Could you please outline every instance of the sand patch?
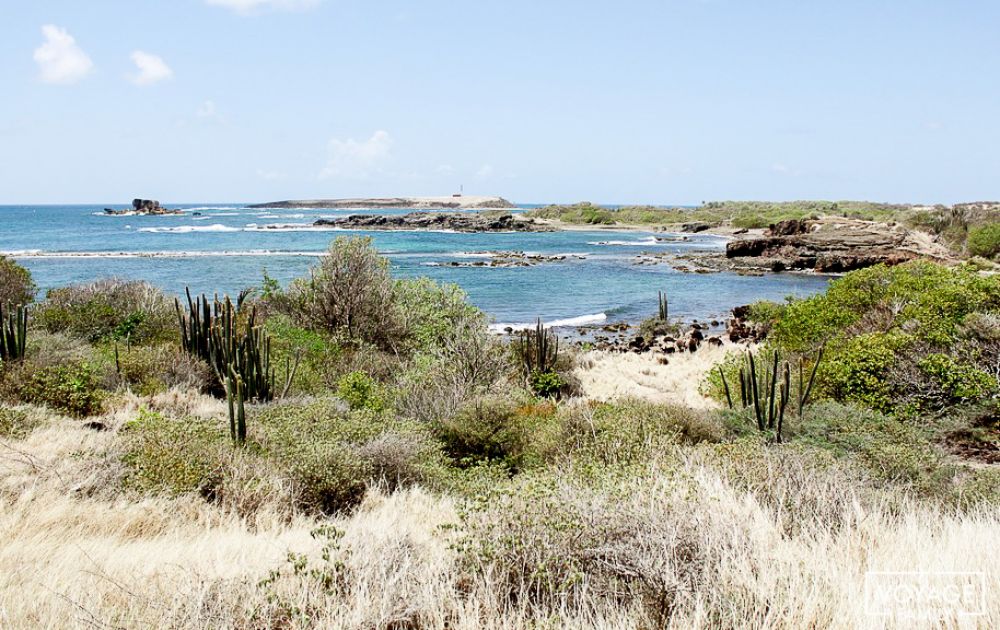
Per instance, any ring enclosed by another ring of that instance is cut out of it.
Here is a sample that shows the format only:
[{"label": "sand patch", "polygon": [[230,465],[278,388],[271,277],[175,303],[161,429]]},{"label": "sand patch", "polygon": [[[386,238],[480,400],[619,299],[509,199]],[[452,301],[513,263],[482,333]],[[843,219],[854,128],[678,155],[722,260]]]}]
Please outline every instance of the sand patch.
[{"label": "sand patch", "polygon": [[[719,408],[719,403],[700,394],[699,388],[712,368],[730,352],[744,350],[745,346],[728,343],[721,346],[712,346],[704,343],[696,353],[676,353],[668,355],[656,352],[640,354],[632,353],[613,353],[602,351],[590,351],[580,357],[574,374],[579,378],[585,398],[604,401],[633,397],[646,399],[651,401],[676,404],[698,409]],[[668,365],[662,365],[658,360],[667,357]]]}]

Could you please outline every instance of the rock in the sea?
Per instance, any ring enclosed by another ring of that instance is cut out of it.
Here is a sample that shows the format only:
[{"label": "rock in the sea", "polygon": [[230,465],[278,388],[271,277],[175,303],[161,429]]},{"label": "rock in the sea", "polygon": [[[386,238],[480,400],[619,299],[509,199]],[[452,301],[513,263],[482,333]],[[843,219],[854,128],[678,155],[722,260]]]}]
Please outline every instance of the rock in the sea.
[{"label": "rock in the sea", "polygon": [[175,210],[162,207],[158,200],[142,199],[137,198],[132,201],[131,210],[116,210],[105,207],[104,212],[111,215],[139,214],[154,215],[164,215],[181,214],[182,210]]},{"label": "rock in the sea", "polygon": [[403,215],[355,215],[331,219],[319,219],[313,225],[319,227],[337,227],[351,229],[384,230],[447,230],[459,232],[541,232],[554,231],[551,227],[538,223],[532,219],[517,217],[510,213],[500,212],[475,213],[469,212],[442,213],[438,212],[415,212]]}]

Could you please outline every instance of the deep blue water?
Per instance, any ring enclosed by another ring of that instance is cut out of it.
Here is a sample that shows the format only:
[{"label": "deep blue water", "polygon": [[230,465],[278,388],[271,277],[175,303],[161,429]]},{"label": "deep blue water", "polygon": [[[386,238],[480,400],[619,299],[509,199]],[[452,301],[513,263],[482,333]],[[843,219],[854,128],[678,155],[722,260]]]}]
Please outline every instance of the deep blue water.
[{"label": "deep blue water", "polygon": [[[725,240],[709,235],[694,235],[686,242],[656,242],[651,233],[601,231],[512,234],[469,234],[430,232],[365,232],[318,230],[307,227],[317,218],[373,211],[317,210],[257,210],[229,204],[192,204],[177,206],[188,211],[178,216],[104,216],[102,206],[0,206],[0,251],[27,266],[42,289],[109,276],[147,280],[172,293],[182,293],[186,285],[196,292],[234,294],[246,286],[259,285],[264,270],[283,284],[303,274],[336,235],[370,234],[379,250],[391,259],[394,275],[425,276],[462,286],[472,301],[502,323],[528,323],[538,316],[546,320],[636,320],[656,313],[657,291],[667,291],[673,316],[707,319],[724,316],[733,306],[761,299],[781,300],[785,295],[805,295],[823,290],[828,278],[783,273],[751,278],[728,273],[698,274],[680,272],[667,265],[635,266],[634,257],[644,252],[681,252],[724,249]],[[515,250],[544,254],[583,254],[586,258],[519,268],[446,267],[439,264],[472,259],[467,254],[489,250]]]}]

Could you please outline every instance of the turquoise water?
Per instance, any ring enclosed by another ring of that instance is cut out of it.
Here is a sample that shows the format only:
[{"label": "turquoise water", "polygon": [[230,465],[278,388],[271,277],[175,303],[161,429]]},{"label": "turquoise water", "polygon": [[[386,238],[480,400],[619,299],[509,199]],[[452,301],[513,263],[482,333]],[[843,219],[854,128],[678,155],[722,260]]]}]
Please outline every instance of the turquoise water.
[{"label": "turquoise water", "polygon": [[[665,264],[637,266],[633,261],[640,253],[676,253],[725,249],[725,240],[711,235],[692,235],[687,242],[656,242],[652,233],[600,231],[466,234],[437,232],[371,232],[310,229],[314,219],[373,211],[317,210],[258,210],[231,204],[186,204],[183,216],[103,216],[103,206],[0,206],[0,250],[29,268],[42,289],[109,276],[146,280],[172,293],[181,293],[187,285],[193,292],[232,293],[260,282],[264,270],[283,283],[304,274],[337,235],[360,234],[372,236],[377,248],[392,261],[393,273],[400,276],[425,276],[462,286],[473,302],[493,316],[499,325],[528,323],[536,317],[563,325],[641,319],[656,312],[657,291],[667,291],[673,316],[704,319],[721,318],[734,306],[762,299],[780,300],[787,295],[806,295],[823,290],[827,277],[785,274],[750,277],[727,273],[707,274],[682,273]],[[450,262],[474,260],[476,251],[513,250],[550,255],[578,254],[586,257],[528,267],[500,268],[439,266]]]}]

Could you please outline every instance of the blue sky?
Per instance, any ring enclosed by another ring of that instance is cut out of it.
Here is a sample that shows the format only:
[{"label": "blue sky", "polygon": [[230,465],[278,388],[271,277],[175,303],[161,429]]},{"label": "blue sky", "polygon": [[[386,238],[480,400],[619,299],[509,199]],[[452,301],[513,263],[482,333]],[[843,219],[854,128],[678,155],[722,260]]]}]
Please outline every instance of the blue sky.
[{"label": "blue sky", "polygon": [[467,194],[498,194],[520,202],[694,203],[718,199],[865,199],[885,201],[944,202],[1000,198],[1000,3],[993,1],[861,0],[670,0],[650,1],[478,0],[466,2],[382,0],[37,0],[0,2],[0,203],[120,202],[142,195],[168,201],[247,201],[289,198],[446,194],[464,184]]}]

